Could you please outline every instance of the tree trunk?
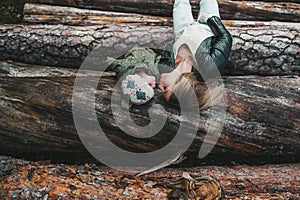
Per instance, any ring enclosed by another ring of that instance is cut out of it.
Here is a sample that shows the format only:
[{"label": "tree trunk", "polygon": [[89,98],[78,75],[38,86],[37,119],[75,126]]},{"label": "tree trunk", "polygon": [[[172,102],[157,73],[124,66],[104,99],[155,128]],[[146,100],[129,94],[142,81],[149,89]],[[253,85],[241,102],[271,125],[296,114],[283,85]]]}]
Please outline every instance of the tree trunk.
[{"label": "tree trunk", "polygon": [[[300,4],[287,2],[278,2],[246,1],[237,1],[219,0],[219,6],[221,17],[224,19],[247,20],[255,20],[253,21],[261,20],[268,21],[272,20],[285,21],[289,21],[300,22]],[[39,0],[40,3],[68,6],[75,7],[96,9],[100,10],[113,11],[134,13],[147,14],[161,16],[172,16],[173,1],[159,0],[161,1],[149,0],[145,1],[119,0],[121,1],[113,0],[96,0],[86,1],[64,0]],[[198,5],[199,1],[193,0],[191,3],[193,10],[194,16],[197,16],[199,9]]]},{"label": "tree trunk", "polygon": [[[200,126],[195,125],[198,121],[193,117],[186,121],[185,117],[181,116],[179,110],[165,104],[160,92],[156,90],[156,97],[152,103],[160,104],[167,109],[166,114],[158,107],[153,108],[154,115],[167,117],[166,126],[156,135],[144,140],[140,138],[130,136],[119,129],[112,114],[110,99],[115,83],[115,75],[107,72],[101,77],[96,94],[96,112],[102,128],[109,138],[120,147],[128,151],[139,152],[153,151],[164,147],[176,135],[179,126],[188,129],[185,136],[187,141],[191,139],[193,126],[198,130],[196,139],[185,155],[189,158],[186,162],[187,165],[210,163],[224,164],[233,162],[242,163],[257,163],[290,162],[299,161],[300,146],[299,123],[299,93],[300,81],[299,77],[265,77],[251,76],[228,78],[224,79],[227,96],[227,107],[226,118],[223,130],[218,142],[208,157],[201,159],[196,159],[200,147],[206,135],[208,122],[219,111],[212,109],[201,111]],[[27,157],[34,159],[49,158],[60,160],[66,159],[82,161],[92,160],[78,137],[73,120],[72,111],[82,111],[85,116],[92,111],[84,110],[86,101],[78,108],[72,108],[72,91],[76,70],[42,67],[2,62],[0,84],[1,91],[0,104],[0,154]],[[136,106],[130,109],[132,119],[139,125],[147,125],[149,121],[148,109],[152,104],[141,106]],[[79,79],[88,82],[99,77],[99,73],[92,71],[87,71],[78,75]],[[87,92],[92,90],[86,85],[80,93],[74,93],[73,98],[79,96],[88,96]],[[95,131],[88,128],[84,131],[87,137],[94,137]],[[141,135],[137,128],[128,126],[137,135]],[[127,120],[126,115],[120,114],[120,120]],[[172,147],[179,151],[177,144],[171,143]],[[221,123],[219,119],[212,119],[217,123]],[[87,115],[83,120],[90,119]],[[104,145],[100,150],[105,150]]]},{"label": "tree trunk", "polygon": [[90,10],[86,9],[82,9],[70,7],[56,6],[36,4],[27,3],[24,8],[24,21],[31,23],[57,24],[76,25],[96,25],[116,23],[117,24],[124,23],[122,24],[141,25],[157,25],[168,26],[172,25],[172,19],[170,18],[155,16],[138,14],[130,13],[124,13],[104,11]]},{"label": "tree trunk", "polygon": [[[188,172],[191,176],[198,177],[209,175],[214,176],[220,183],[223,189],[223,193],[224,199],[299,199],[300,189],[299,190],[300,164],[271,165],[257,166],[239,166],[227,167],[205,166],[194,168],[168,168],[142,177],[138,177],[106,168],[88,164],[82,165],[52,164],[45,162],[31,162],[4,157],[1,157],[0,168],[6,170],[2,180],[0,178],[0,198],[9,199],[31,199],[45,197],[52,199],[95,199],[95,196],[101,199],[142,199],[166,199],[173,189],[168,183],[179,179],[184,172]],[[163,180],[166,182],[166,186],[155,187],[154,185]],[[184,190],[177,190],[177,194],[180,191],[184,192]]]},{"label": "tree trunk", "polygon": [[[34,64],[65,67],[78,68],[86,57],[97,47],[102,56],[106,60],[105,56],[118,57],[134,46],[138,45],[141,46],[151,47],[155,49],[164,49],[166,45],[173,40],[172,28],[163,26],[139,26],[107,24],[106,25],[90,26],[86,27],[53,25],[4,25],[0,27],[0,60],[13,60],[21,62]],[[232,56],[235,63],[235,68],[229,73],[244,75],[250,74],[269,75],[276,75],[299,74],[300,69],[299,44],[299,24],[284,24],[279,23],[275,26],[269,23],[262,23],[252,22],[243,24],[242,22],[229,21],[225,23],[233,37],[233,41]]]},{"label": "tree trunk", "polygon": [[[24,8],[24,21],[30,23],[58,24],[87,26],[88,25],[118,24],[143,25],[150,25],[171,26],[173,22],[171,17],[162,17],[130,13],[109,12],[105,11],[101,11],[68,7],[37,4],[27,3]],[[300,26],[296,23],[287,23],[272,21],[273,22],[243,21],[239,20],[237,21],[227,20],[223,20],[224,25],[232,26],[236,28],[243,26],[243,27],[254,26],[273,26],[278,27],[283,26],[291,28],[296,28]]]}]

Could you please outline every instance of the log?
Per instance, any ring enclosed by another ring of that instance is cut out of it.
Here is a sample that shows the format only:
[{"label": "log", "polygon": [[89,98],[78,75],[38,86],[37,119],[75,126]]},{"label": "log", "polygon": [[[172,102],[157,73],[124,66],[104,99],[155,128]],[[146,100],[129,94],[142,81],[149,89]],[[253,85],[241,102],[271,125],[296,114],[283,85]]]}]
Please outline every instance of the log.
[{"label": "log", "polygon": [[[81,27],[75,26],[49,25],[4,25],[0,27],[0,60],[13,60],[21,62],[42,65],[79,68],[83,61],[93,50],[97,48],[104,54],[111,57],[117,57],[131,48],[136,45],[159,49],[164,49],[166,45],[173,40],[172,28],[163,26],[137,26],[117,24]],[[233,41],[232,56],[235,63],[235,68],[229,73],[240,75],[258,74],[261,75],[278,75],[299,74],[300,68],[299,45],[300,38],[299,34],[300,28],[298,23],[278,23],[274,26],[273,23],[249,22],[249,23],[229,21],[225,23],[233,37]]]},{"label": "log", "polygon": [[138,14],[130,13],[125,13],[106,11],[101,11],[85,9],[81,9],[72,7],[54,6],[49,5],[35,4],[27,3],[24,7],[24,22],[32,23],[55,24],[78,25],[93,25],[110,24],[114,23],[118,24],[122,23],[126,24],[141,25],[155,25],[168,26],[172,25],[172,19],[170,18],[155,16]]},{"label": "log", "polygon": [[[199,160],[197,155],[207,132],[207,120],[218,111],[211,109],[201,111],[200,123],[193,117],[189,120],[185,121],[179,110],[166,104],[161,96],[161,92],[157,91],[153,103],[159,104],[166,108],[166,114],[158,107],[152,107],[155,116],[164,116],[168,118],[166,124],[158,134],[145,140],[137,137],[133,137],[120,130],[112,114],[110,98],[116,81],[114,73],[105,72],[100,80],[96,94],[96,112],[101,126],[108,137],[121,148],[134,152],[146,152],[160,149],[170,142],[177,132],[179,126],[188,127],[188,134],[196,126],[197,135],[192,145],[185,154],[189,159],[183,162],[187,165],[203,164],[254,163],[294,162],[299,161],[300,144],[299,117],[300,108],[299,103],[299,91],[300,81],[299,76],[277,77],[261,77],[257,76],[227,77],[224,80],[227,95],[226,118],[222,132],[218,142],[208,156]],[[90,111],[84,109],[88,102],[82,102],[79,107],[72,108],[72,91],[77,70],[48,67],[30,66],[31,65],[2,62],[0,84],[1,91],[0,102],[0,154],[25,157],[33,159],[51,158],[52,160],[75,161],[95,161],[86,150],[76,132],[84,127],[80,126],[75,129],[72,112],[79,109],[85,115],[83,119],[91,119],[87,116]],[[150,120],[148,111],[152,104],[141,106],[135,106],[130,110],[132,119],[140,126],[147,125]],[[89,70],[77,75],[80,79],[88,82],[99,77],[99,73]],[[81,92],[73,95],[86,96],[90,88],[86,85]],[[86,137],[95,137],[95,130],[85,129]],[[193,140],[192,133],[185,135],[185,141]],[[133,127],[132,131],[140,136],[139,130]],[[173,143],[170,145],[178,151],[180,147]],[[121,120],[127,120],[126,115],[121,115]],[[106,151],[105,146],[100,146],[100,151]]]},{"label": "log", "polygon": [[[146,15],[130,13],[111,12],[83,9],[71,7],[57,6],[37,4],[27,3],[24,8],[24,21],[30,23],[56,24],[75,25],[85,26],[90,25],[117,24],[146,25],[171,26],[173,22],[171,17],[162,17]],[[237,28],[243,26],[245,27],[250,26],[275,26],[280,27],[282,26],[292,28],[297,28],[299,25],[292,23],[287,23],[289,24],[274,21],[270,22],[241,21],[223,20],[223,23],[227,26],[232,26]]]},{"label": "log", "polygon": [[1,156],[0,169],[6,169],[5,177],[0,180],[0,198],[7,199],[32,199],[36,198],[65,199],[93,199],[97,198],[116,199],[166,199],[173,189],[167,188],[168,184],[163,187],[155,187],[156,184],[165,179],[167,183],[177,179],[184,173],[188,172],[191,176],[198,177],[205,175],[210,175],[215,177],[220,183],[223,189],[223,199],[298,199],[300,191],[299,186],[300,168],[299,164],[268,165],[258,166],[206,166],[191,168],[169,168],[141,177],[137,177],[130,174],[124,173],[104,167],[92,164],[79,165],[63,164],[52,164],[48,162],[32,162]]},{"label": "log", "polygon": [[[241,20],[252,20],[257,21],[261,20],[266,21],[276,20],[281,21],[287,21],[300,22],[300,4],[287,2],[273,2],[251,1],[238,1],[218,0],[219,4],[220,12],[222,19]],[[152,0],[142,1],[120,0],[122,1],[113,0],[96,0],[86,1],[64,0],[40,0],[37,2],[46,4],[66,6],[84,8],[111,11],[125,12],[134,13],[145,14],[169,17],[172,16],[173,1],[168,1],[164,0],[158,1]],[[199,1],[193,0],[191,3],[193,10],[194,16],[197,16],[199,9],[198,5]]]}]

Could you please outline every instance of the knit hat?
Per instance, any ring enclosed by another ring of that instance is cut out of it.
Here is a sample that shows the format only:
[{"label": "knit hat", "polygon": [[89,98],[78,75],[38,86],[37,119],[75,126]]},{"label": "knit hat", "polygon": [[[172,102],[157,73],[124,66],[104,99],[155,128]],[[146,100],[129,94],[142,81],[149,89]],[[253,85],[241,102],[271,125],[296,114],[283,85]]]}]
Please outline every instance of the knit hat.
[{"label": "knit hat", "polygon": [[125,95],[129,95],[130,99],[130,102],[133,104],[139,105],[144,104],[150,100],[154,95],[154,91],[152,87],[142,78],[138,75],[127,75],[125,79],[122,81],[122,85],[121,85],[123,92]]}]

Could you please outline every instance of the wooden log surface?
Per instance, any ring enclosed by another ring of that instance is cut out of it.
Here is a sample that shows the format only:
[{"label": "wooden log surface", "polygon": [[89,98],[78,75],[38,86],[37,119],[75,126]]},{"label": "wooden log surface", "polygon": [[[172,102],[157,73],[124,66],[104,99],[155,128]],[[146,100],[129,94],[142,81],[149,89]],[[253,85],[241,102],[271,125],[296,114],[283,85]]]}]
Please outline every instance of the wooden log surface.
[{"label": "wooden log surface", "polygon": [[[197,154],[205,136],[206,130],[206,121],[215,111],[210,109],[201,112],[200,124],[196,139],[185,155],[189,158],[186,162],[187,165],[211,163],[221,164],[234,162],[239,163],[258,163],[291,162],[299,161],[300,144],[299,109],[299,93],[300,81],[299,77],[270,77],[246,76],[244,77],[228,77],[224,79],[227,96],[227,110],[224,128],[217,144],[206,159],[197,159]],[[72,90],[77,70],[48,67],[30,66],[21,64],[2,62],[0,84],[1,91],[0,102],[0,154],[27,157],[33,159],[50,158],[60,160],[69,159],[73,161],[82,161],[92,159],[78,137],[72,115]],[[154,102],[163,105],[167,110],[165,114],[158,108],[154,109],[154,113],[163,116],[167,116],[167,124],[159,134],[145,140],[129,136],[119,129],[113,118],[109,99],[112,93],[115,82],[115,76],[111,73],[105,73],[101,78],[96,95],[97,106],[96,110],[99,121],[104,131],[112,141],[118,144],[120,148],[130,151],[153,151],[164,146],[174,137],[181,122],[180,113],[177,109],[166,105],[158,89]],[[133,107],[130,112],[133,120],[140,125],[149,123],[148,109],[151,104]],[[93,71],[88,71],[77,76],[89,80],[100,75]],[[192,127],[196,123],[193,118],[189,121],[183,123],[188,127]],[[84,87],[82,93],[83,97],[89,89]],[[86,134],[94,134],[92,130],[86,130]]]},{"label": "wooden log surface", "polygon": [[[188,173],[192,176],[197,177],[211,175],[217,179],[223,189],[223,199],[299,199],[300,190],[299,186],[300,168],[299,164],[268,165],[258,166],[248,166],[244,165],[240,166],[206,166],[191,168],[167,168],[142,177],[138,177],[125,173],[92,164],[79,165],[57,164],[52,164],[48,162],[32,162],[0,156],[0,171],[2,172],[0,178],[0,198],[17,199],[33,199],[37,198],[64,199],[90,199],[101,198],[112,199],[167,199],[167,197],[174,189],[167,186],[155,187],[161,180],[165,180],[167,183],[180,178],[184,171]],[[177,193],[184,192],[184,190],[177,190]]]},{"label": "wooden log surface", "polygon": [[[220,12],[222,19],[247,20],[252,20],[256,21],[260,20],[267,21],[274,20],[283,21],[287,21],[300,22],[300,4],[287,2],[274,2],[252,1],[238,1],[218,0],[219,4]],[[65,0],[39,0],[40,3],[84,8],[88,8],[109,11],[113,11],[134,13],[145,14],[169,17],[172,16],[173,1],[159,0],[161,1],[149,0],[145,1],[139,0],[140,1],[124,0],[119,1],[115,0],[95,0],[87,1]],[[193,8],[194,17],[195,15],[196,17],[199,10],[199,1],[194,0],[190,1]]]},{"label": "wooden log surface", "polygon": [[163,26],[168,25],[168,26],[172,25],[172,19],[169,17],[163,17],[147,15],[130,13],[126,13],[106,11],[91,10],[87,9],[83,9],[72,7],[57,6],[38,4],[27,3],[24,7],[24,16],[23,21],[30,23],[56,24],[77,25],[96,25],[116,23],[117,24],[123,23],[123,24],[146,25],[161,25]]},{"label": "wooden log surface", "polygon": [[[77,25],[83,26],[92,25],[115,24],[143,25],[170,26],[172,26],[172,17],[163,17],[147,15],[130,13],[126,13],[103,11],[83,9],[72,7],[58,6],[38,4],[27,3],[24,8],[24,21],[30,23],[54,24]],[[241,26],[269,26],[273,26],[278,27],[283,26],[291,28],[295,28],[298,27],[296,23],[287,23],[289,24],[274,21],[270,22],[262,21],[261,22],[255,21],[244,21],[240,20],[236,21],[232,20],[223,20],[224,25],[232,26],[237,28]]]},{"label": "wooden log surface", "polygon": [[[157,49],[164,49],[167,44],[173,41],[173,37],[172,28],[164,26],[138,26],[119,24],[104,25],[80,27],[76,26],[50,25],[4,25],[0,27],[0,60],[13,60],[26,63],[54,66],[79,68],[83,61],[93,50],[97,48],[107,56],[114,57],[120,56],[119,52],[125,52],[132,47],[136,45],[150,47]],[[233,37],[232,57],[235,63],[235,69],[231,71],[231,74],[250,75],[248,74],[271,75],[276,75],[299,74],[300,68],[300,59],[299,55],[300,45],[299,23],[277,23],[275,26],[270,23],[252,22],[248,23],[244,22],[229,21],[225,23]]]}]

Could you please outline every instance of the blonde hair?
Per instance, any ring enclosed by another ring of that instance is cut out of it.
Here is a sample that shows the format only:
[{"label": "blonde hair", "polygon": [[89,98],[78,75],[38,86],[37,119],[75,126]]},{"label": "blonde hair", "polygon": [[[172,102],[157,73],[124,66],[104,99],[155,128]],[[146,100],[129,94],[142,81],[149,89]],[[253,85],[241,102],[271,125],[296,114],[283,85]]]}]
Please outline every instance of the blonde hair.
[{"label": "blonde hair", "polygon": [[[175,85],[173,89],[172,94],[169,101],[170,104],[179,106],[179,101],[177,100],[184,99],[184,103],[186,103],[188,107],[191,103],[192,103],[191,98],[194,93],[196,94],[197,100],[199,105],[199,109],[202,110],[214,105],[217,105],[224,101],[223,88],[224,90],[223,85],[218,82],[220,81],[214,80],[210,81],[206,83],[205,82],[201,82],[197,79],[195,75],[191,73],[185,73],[180,76]],[[177,94],[177,96],[174,95]]]}]

